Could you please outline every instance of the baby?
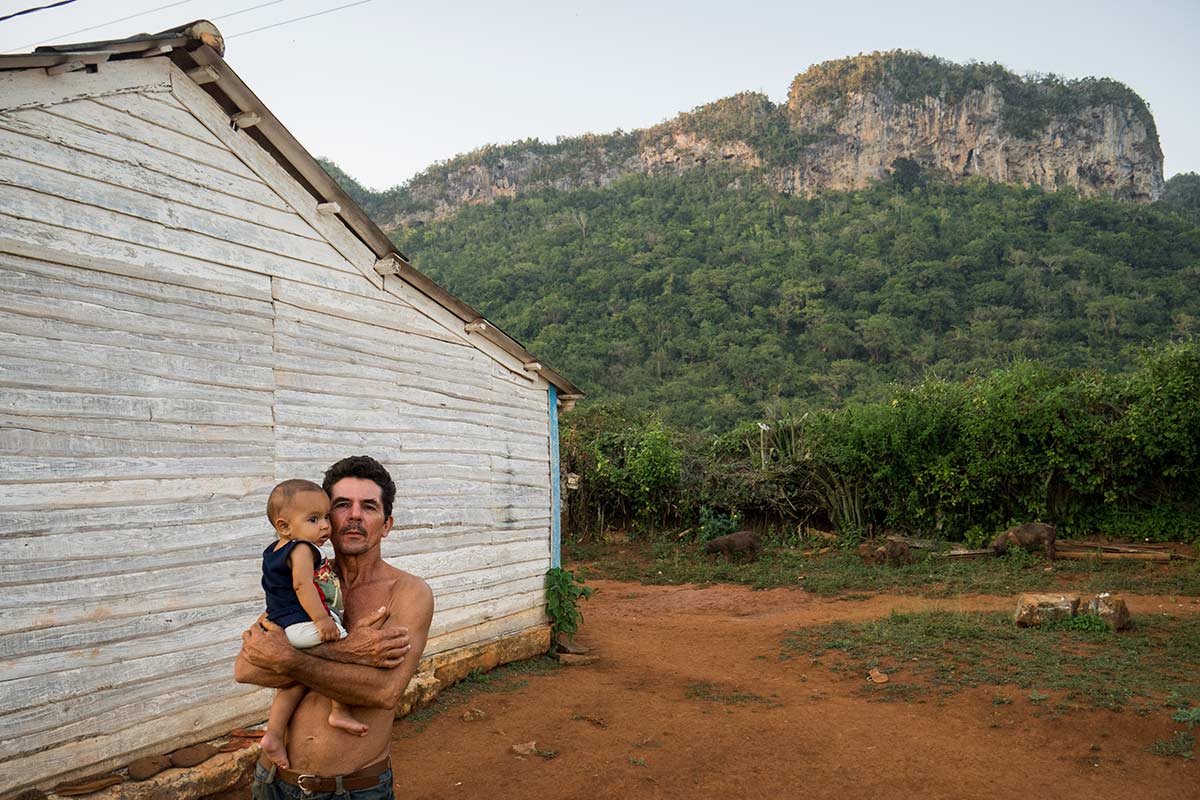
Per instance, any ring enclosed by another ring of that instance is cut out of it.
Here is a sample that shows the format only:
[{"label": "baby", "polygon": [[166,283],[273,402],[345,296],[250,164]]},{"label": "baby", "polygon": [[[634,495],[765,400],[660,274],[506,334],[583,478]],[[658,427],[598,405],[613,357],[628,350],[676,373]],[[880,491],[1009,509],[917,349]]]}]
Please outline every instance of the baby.
[{"label": "baby", "polygon": [[[346,633],[340,619],[343,607],[338,578],[317,548],[330,537],[329,499],[322,487],[308,480],[295,479],[282,482],[272,490],[268,500],[267,514],[279,538],[264,550],[262,587],[266,593],[267,619],[283,628],[292,645],[302,650],[344,637]],[[270,708],[267,730],[261,742],[262,751],[281,768],[288,769],[285,735],[290,718],[308,689],[302,684],[278,690]],[[344,704],[333,701],[328,721],[331,726],[361,736],[367,733],[368,727],[356,719]]]}]

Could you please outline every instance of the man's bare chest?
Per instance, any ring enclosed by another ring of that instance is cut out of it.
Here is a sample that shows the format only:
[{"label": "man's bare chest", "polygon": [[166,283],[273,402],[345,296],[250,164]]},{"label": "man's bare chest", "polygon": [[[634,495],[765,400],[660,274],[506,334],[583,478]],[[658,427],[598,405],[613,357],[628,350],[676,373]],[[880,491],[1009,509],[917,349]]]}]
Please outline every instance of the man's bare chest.
[{"label": "man's bare chest", "polygon": [[348,586],[343,584],[343,592],[345,601],[346,621],[349,625],[353,625],[359,620],[372,614],[381,608],[389,607],[396,579],[376,580]]}]

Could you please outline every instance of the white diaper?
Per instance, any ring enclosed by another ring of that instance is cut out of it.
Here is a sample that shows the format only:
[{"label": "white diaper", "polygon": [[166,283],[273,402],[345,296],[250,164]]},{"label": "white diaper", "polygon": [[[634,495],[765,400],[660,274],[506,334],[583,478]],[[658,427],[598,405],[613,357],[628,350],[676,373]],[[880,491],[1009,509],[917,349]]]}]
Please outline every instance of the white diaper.
[{"label": "white diaper", "polygon": [[[287,626],[284,630],[290,643],[297,649],[307,649],[323,643],[315,623],[312,620]],[[331,615],[339,634],[339,638],[345,638],[347,634],[341,622],[336,615]]]}]

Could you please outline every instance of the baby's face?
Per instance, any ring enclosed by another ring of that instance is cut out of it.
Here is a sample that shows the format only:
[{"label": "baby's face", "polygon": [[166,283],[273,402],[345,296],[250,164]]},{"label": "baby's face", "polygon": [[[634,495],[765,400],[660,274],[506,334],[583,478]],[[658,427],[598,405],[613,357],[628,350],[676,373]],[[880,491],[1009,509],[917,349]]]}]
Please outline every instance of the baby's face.
[{"label": "baby's face", "polygon": [[331,531],[328,517],[330,506],[329,498],[324,492],[309,491],[296,494],[284,512],[284,516],[287,521],[287,535],[289,539],[306,541],[321,545],[328,539]]}]

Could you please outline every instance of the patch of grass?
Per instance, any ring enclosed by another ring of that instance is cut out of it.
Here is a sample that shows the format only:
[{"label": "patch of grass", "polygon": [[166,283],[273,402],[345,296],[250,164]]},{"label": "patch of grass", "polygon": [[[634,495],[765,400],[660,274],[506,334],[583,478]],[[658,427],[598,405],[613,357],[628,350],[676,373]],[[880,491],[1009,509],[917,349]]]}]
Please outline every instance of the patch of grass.
[{"label": "patch of grass", "polygon": [[893,613],[882,619],[858,623],[841,622],[790,631],[782,641],[781,652],[793,656],[804,655],[835,670],[864,673],[874,665],[893,676],[892,687],[899,677],[912,695],[947,694],[978,686],[1013,686],[1030,691],[1031,703],[1042,705],[1054,692],[1063,695],[1055,711],[1079,708],[1135,709],[1145,702],[1148,709],[1170,696],[1178,704],[1200,701],[1200,686],[1190,679],[1189,667],[1200,648],[1200,620],[1150,616],[1122,635],[1064,628],[1016,628],[1006,613],[959,613],[938,611],[912,614]]},{"label": "patch of grass", "polygon": [[577,543],[568,546],[569,558],[586,565],[588,577],[656,584],[691,584],[736,583],[759,589],[790,587],[828,596],[885,592],[899,592],[946,598],[966,593],[1000,595],[1051,590],[1069,581],[1074,590],[1200,596],[1200,561],[1179,563],[1058,560],[1050,573],[1043,570],[1050,562],[1018,549],[1002,558],[968,559],[919,558],[915,564],[866,566],[855,554],[837,551],[815,556],[812,550],[784,547],[766,548],[757,561],[737,561],[705,555],[697,545],[664,540],[613,545]]},{"label": "patch of grass", "polygon": [[1196,740],[1192,734],[1179,730],[1173,738],[1156,741],[1148,747],[1147,751],[1155,755],[1170,757],[1171,756],[1179,756],[1189,760],[1193,758],[1193,751]]},{"label": "patch of grass", "polygon": [[1186,724],[1189,731],[1196,725],[1200,723],[1200,707],[1194,708],[1183,707],[1176,710],[1175,714],[1172,715],[1172,720]]},{"label": "patch of grass", "polygon": [[770,700],[761,696],[747,692],[743,692],[735,688],[727,689],[713,682],[702,681],[689,683],[685,689],[685,698],[694,699],[726,705],[751,704],[771,704]]}]

